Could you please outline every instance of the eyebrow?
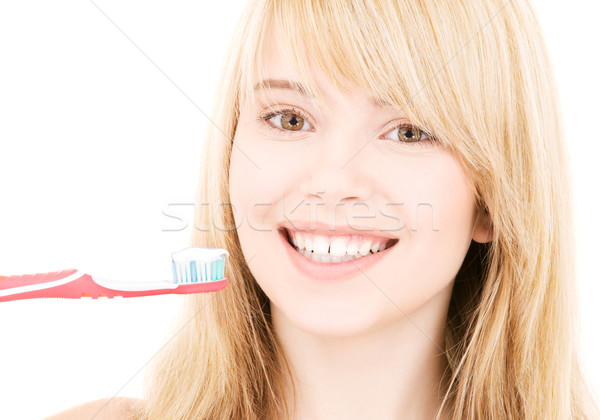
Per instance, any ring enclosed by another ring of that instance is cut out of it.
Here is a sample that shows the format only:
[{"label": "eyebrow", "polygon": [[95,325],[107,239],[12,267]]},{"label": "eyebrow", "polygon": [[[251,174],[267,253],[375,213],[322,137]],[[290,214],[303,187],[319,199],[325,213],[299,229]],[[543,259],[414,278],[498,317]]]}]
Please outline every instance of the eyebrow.
[{"label": "eyebrow", "polygon": [[[255,91],[263,89],[281,89],[294,91],[307,98],[314,99],[315,97],[305,86],[298,82],[281,79],[265,79],[254,86]],[[370,103],[378,107],[393,107],[393,105],[383,99],[379,99],[374,97],[369,98]]]}]

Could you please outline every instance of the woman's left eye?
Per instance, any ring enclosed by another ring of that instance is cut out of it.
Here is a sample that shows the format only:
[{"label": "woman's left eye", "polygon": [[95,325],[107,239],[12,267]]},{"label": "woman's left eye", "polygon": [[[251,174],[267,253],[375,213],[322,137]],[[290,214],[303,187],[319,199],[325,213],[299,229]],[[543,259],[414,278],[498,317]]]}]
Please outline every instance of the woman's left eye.
[{"label": "woman's left eye", "polygon": [[[416,143],[423,142],[425,139],[430,138],[427,133],[414,126],[409,124],[404,123],[398,126],[397,126],[387,133],[398,133],[391,140],[395,140],[401,143]],[[389,139],[387,136],[384,138]]]}]

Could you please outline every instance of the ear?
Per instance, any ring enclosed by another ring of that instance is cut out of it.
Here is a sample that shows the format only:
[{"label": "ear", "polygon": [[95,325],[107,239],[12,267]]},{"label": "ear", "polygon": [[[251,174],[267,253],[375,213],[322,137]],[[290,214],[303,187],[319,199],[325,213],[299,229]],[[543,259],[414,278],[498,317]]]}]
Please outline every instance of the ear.
[{"label": "ear", "polygon": [[472,239],[477,242],[482,243],[487,243],[492,241],[493,233],[493,228],[490,216],[487,210],[487,207],[483,205],[484,206],[479,206],[476,214],[476,218],[473,230]]}]

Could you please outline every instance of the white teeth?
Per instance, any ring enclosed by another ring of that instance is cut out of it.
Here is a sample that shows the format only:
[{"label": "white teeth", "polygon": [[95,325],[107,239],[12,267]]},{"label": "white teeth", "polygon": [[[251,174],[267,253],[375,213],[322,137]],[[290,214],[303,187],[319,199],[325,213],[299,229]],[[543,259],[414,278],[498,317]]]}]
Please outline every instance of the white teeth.
[{"label": "white teeth", "polygon": [[362,239],[357,237],[347,236],[330,237],[323,235],[307,235],[297,232],[289,232],[291,242],[301,254],[317,262],[341,262],[348,261],[375,253],[380,252],[386,248],[385,243],[380,240],[374,239]]},{"label": "white teeth", "polygon": [[331,259],[332,258],[331,255],[321,255],[320,258],[320,262],[323,263],[328,263],[332,262]]},{"label": "white teeth", "polygon": [[359,245],[358,241],[354,240],[351,240],[348,245],[346,251],[348,255],[355,255],[357,254],[359,249]]},{"label": "white teeth", "polygon": [[291,235],[296,239],[297,243],[297,247],[300,249],[306,248],[305,247],[305,240],[303,236],[301,235]]},{"label": "white teeth", "polygon": [[[345,256],[347,251],[346,246],[346,240],[342,238],[335,238],[331,243],[330,247],[330,251],[329,251],[332,256],[341,257]],[[347,253],[350,254],[350,252]]]},{"label": "white teeth", "polygon": [[306,237],[305,240],[304,244],[304,248],[309,251],[313,251],[313,247],[312,238],[310,237]]},{"label": "white teeth", "polygon": [[324,255],[329,253],[329,240],[326,236],[315,235],[313,241],[313,252],[319,254]]},{"label": "white teeth", "polygon": [[370,240],[365,241],[367,242],[362,243],[360,247],[358,252],[362,255],[364,256],[370,253],[372,241]]}]

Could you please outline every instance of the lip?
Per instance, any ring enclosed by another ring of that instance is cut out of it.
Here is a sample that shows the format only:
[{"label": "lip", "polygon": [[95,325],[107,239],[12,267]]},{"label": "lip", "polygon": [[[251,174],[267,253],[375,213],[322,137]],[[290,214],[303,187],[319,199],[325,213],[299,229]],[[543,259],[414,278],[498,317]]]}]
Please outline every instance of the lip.
[{"label": "lip", "polygon": [[397,239],[397,237],[392,235],[388,232],[382,231],[372,227],[362,226],[364,227],[357,226],[353,227],[347,226],[332,226],[316,221],[287,221],[280,224],[278,228],[283,228],[294,231],[303,232],[308,232],[314,234],[327,236],[346,235],[350,235],[363,236],[368,238],[389,239]]},{"label": "lip", "polygon": [[307,276],[317,281],[334,282],[339,282],[351,279],[360,275],[367,269],[380,261],[388,255],[390,251],[398,242],[382,251],[350,261],[334,263],[317,263],[303,256],[295,250],[295,248],[288,242],[286,229],[281,227],[278,231],[281,242],[295,267]]}]

